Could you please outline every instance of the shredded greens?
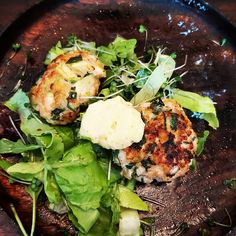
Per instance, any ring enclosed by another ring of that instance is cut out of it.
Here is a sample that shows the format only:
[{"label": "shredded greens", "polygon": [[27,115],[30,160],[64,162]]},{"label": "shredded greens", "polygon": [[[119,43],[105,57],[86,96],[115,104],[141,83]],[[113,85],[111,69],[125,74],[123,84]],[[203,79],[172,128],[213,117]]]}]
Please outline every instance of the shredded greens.
[{"label": "shredded greens", "polygon": [[[20,115],[20,129],[19,136],[22,138],[15,142],[5,139],[0,140],[0,153],[4,154],[9,153],[23,154],[19,163],[12,164],[0,159],[0,167],[4,169],[11,178],[27,184],[29,193],[33,200],[33,209],[32,226],[30,235],[34,234],[36,218],[36,202],[41,192],[46,194],[50,209],[61,214],[66,212],[76,228],[80,231],[80,235],[116,235],[120,218],[121,210],[125,208],[134,210],[149,211],[149,207],[133,190],[136,183],[132,180],[126,185],[124,180],[115,164],[118,150],[112,152],[92,143],[88,140],[84,140],[78,136],[76,124],[69,126],[53,126],[48,124],[37,115],[31,108],[30,102],[27,94],[20,89],[4,104],[10,109]],[[128,39],[118,36],[108,46],[98,46],[93,42],[85,42],[70,34],[66,47],[59,42],[49,50],[44,62],[47,66],[58,56],[66,52],[78,50],[87,50],[97,55],[100,60],[105,66],[107,77],[102,82],[98,96],[91,98],[90,102],[102,99],[107,99],[119,95],[135,106],[142,103],[165,97],[174,98],[181,106],[199,114],[199,118],[206,120],[212,128],[217,129],[219,125],[214,104],[210,98],[194,93],[174,88],[183,75],[172,77],[173,73],[177,69],[175,59],[177,54],[165,55],[161,48],[148,50],[146,54],[141,59],[136,55],[135,48],[137,43],[137,39]],[[199,137],[197,155],[202,153],[209,131],[206,131]],[[147,28],[141,24],[138,32],[147,34]],[[190,165],[190,169],[196,170],[196,161],[194,158]],[[72,63],[82,58],[73,58],[67,63]],[[174,130],[176,123],[174,116],[171,124]],[[21,46],[16,44],[12,49],[19,50]],[[71,93],[71,98],[76,98],[77,94]],[[76,121],[79,123],[81,117]],[[24,235],[28,234],[24,230]]]}]

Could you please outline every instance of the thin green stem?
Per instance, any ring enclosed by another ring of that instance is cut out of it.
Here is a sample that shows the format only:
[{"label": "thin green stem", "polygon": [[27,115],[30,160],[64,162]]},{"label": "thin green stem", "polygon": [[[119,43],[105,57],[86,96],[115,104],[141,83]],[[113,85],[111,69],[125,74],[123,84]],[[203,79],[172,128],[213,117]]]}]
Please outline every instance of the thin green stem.
[{"label": "thin green stem", "polygon": [[32,203],[33,201],[32,210],[32,218],[31,231],[30,236],[33,236],[34,234],[36,222],[36,203],[37,201],[36,194],[34,191],[32,194]]},{"label": "thin green stem", "polygon": [[24,227],[19,217],[13,204],[10,204],[11,209],[16,220],[19,227],[21,231],[24,236],[28,236],[27,232],[26,232]]},{"label": "thin green stem", "polygon": [[23,181],[13,177],[9,175],[4,173],[5,172],[0,171],[0,175],[1,175],[9,179],[10,180],[14,181],[15,182],[27,185],[30,185],[32,183],[24,181]]}]

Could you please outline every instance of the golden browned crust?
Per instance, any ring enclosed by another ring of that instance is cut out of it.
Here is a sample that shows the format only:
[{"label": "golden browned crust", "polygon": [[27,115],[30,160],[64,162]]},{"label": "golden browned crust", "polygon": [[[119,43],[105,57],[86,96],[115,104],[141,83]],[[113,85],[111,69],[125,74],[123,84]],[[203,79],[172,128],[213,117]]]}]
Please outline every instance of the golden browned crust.
[{"label": "golden browned crust", "polygon": [[197,146],[197,137],[194,131],[193,131],[191,122],[186,115],[182,108],[178,105],[176,101],[172,99],[163,99],[163,102],[157,102],[141,104],[137,108],[142,114],[145,124],[145,131],[143,139],[140,143],[131,145],[131,146],[119,152],[119,159],[123,169],[122,173],[129,178],[132,176],[141,181],[146,182],[151,182],[155,179],[159,181],[170,181],[176,177],[184,175],[189,169],[189,164],[195,153]]},{"label": "golden browned crust", "polygon": [[59,56],[49,64],[45,72],[34,87],[30,90],[30,99],[33,106],[39,112],[40,116],[47,120],[47,122],[54,124],[67,124],[73,121],[77,116],[80,110],[80,105],[88,102],[87,97],[97,95],[100,84],[100,79],[106,75],[103,64],[98,60],[96,56],[86,51],[76,51],[63,54]]}]

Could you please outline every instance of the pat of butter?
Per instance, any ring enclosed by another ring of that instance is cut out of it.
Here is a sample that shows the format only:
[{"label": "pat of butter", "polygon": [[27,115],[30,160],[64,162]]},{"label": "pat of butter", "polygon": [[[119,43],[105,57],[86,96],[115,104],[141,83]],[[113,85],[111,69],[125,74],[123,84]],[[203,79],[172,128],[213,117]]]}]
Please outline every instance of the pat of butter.
[{"label": "pat of butter", "polygon": [[139,112],[133,107],[131,103],[127,102],[119,96],[103,101],[99,101],[94,103],[90,105],[83,116],[80,131],[80,135],[86,137],[90,138],[92,142],[100,145],[105,148],[110,149],[123,149],[129,146],[134,142],[138,142],[142,139],[144,132],[144,128],[145,124],[142,120],[140,112]]}]

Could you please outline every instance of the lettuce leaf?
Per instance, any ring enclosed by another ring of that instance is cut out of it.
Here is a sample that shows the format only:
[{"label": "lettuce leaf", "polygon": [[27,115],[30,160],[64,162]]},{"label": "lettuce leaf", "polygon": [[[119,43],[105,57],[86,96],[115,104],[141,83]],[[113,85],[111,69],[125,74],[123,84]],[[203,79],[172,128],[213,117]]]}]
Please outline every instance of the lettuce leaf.
[{"label": "lettuce leaf", "polygon": [[172,92],[172,96],[181,106],[190,110],[193,112],[197,112],[201,113],[200,119],[201,118],[207,121],[212,128],[217,129],[219,126],[219,120],[218,120],[214,103],[209,97],[199,95],[199,94],[178,89],[173,89]]},{"label": "lettuce leaf", "polygon": [[56,45],[51,48],[48,53],[44,62],[45,65],[47,65],[51,63],[56,57],[66,52],[65,51],[64,49],[63,49],[60,41],[58,41]]},{"label": "lettuce leaf", "polygon": [[198,141],[196,155],[199,156],[200,156],[200,155],[204,149],[204,146],[208,136],[209,136],[209,131],[207,130],[205,130],[202,135],[198,137]]},{"label": "lettuce leaf", "polygon": [[[83,210],[95,209],[99,207],[101,198],[107,190],[107,182],[106,175],[101,167],[96,160],[96,156],[93,150],[92,145],[88,142],[84,142],[79,144],[71,149],[65,154],[61,163],[60,168],[54,169],[56,180],[65,197],[71,204],[79,207]],[[65,165],[63,168],[63,164]]]},{"label": "lettuce leaf", "polygon": [[67,148],[71,147],[74,143],[74,136],[73,132],[70,128],[54,127],[48,124],[44,123],[38,118],[33,113],[30,107],[30,102],[28,97],[26,93],[21,90],[19,90],[4,104],[11,110],[16,112],[20,115],[21,123],[20,127],[29,140],[37,143],[44,148],[44,159],[51,162],[61,159],[64,153],[65,147]]},{"label": "lettuce leaf", "polygon": [[119,196],[120,206],[127,208],[129,208],[144,211],[149,211],[150,209],[148,205],[135,193],[129,189],[123,186],[124,185],[119,185]]},{"label": "lettuce leaf", "polygon": [[19,179],[27,181],[32,181],[32,179],[36,177],[40,179],[41,179],[41,175],[44,168],[44,163],[42,162],[21,162],[13,165],[8,168],[7,168],[6,172],[10,175]]},{"label": "lettuce leaf", "polygon": [[99,211],[96,209],[92,209],[84,210],[79,207],[74,205],[69,202],[69,208],[71,209],[72,213],[69,214],[69,218],[72,222],[80,231],[80,232],[85,234],[86,236],[88,232],[95,223],[99,217]]},{"label": "lettuce leaf", "polygon": [[41,146],[40,145],[30,144],[25,144],[20,140],[19,140],[16,142],[11,141],[7,139],[4,138],[0,140],[0,153],[3,154],[9,153],[13,153],[17,154],[41,148]]}]

